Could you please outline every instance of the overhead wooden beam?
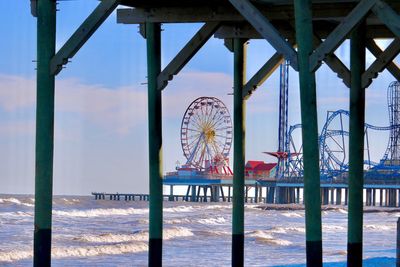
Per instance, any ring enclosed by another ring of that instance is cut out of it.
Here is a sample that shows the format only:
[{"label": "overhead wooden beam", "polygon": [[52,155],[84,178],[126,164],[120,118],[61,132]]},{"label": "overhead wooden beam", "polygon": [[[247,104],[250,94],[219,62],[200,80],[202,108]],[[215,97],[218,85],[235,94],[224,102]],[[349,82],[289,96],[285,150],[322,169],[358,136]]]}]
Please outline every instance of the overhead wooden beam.
[{"label": "overhead wooden beam", "polygon": [[[284,58],[282,54],[275,53],[257,72],[245,85],[243,89],[243,97],[245,100],[249,98],[254,91],[266,81],[279,66],[283,62]],[[337,74],[338,77],[342,79],[343,83],[350,89],[350,71],[336,55],[332,53],[333,54],[328,55],[324,60],[328,67]],[[322,42],[320,38],[316,35],[314,35],[314,43],[316,47]],[[294,34],[294,32],[291,33]]]},{"label": "overhead wooden beam", "polygon": [[[117,11],[117,22],[124,24],[138,24],[148,22],[171,23],[205,22],[210,21],[232,22],[245,20],[241,14],[234,8],[230,5],[214,4],[210,5],[205,4],[201,6],[164,6],[148,8],[143,8],[139,7],[133,8],[119,8]],[[319,20],[323,19],[331,21],[335,20],[339,21],[349,13],[354,8],[355,3],[314,3],[313,20]],[[293,5],[289,4],[283,6],[257,5],[257,7],[270,21],[275,20],[292,20],[294,15]]]},{"label": "overhead wooden beam", "polygon": [[[371,39],[370,39],[366,41],[366,44],[369,51],[377,58],[379,57],[379,56],[382,52],[381,48]],[[400,68],[396,63],[392,61],[391,63],[390,61],[386,67],[389,72],[399,81],[400,81]]]},{"label": "overhead wooden beam", "polygon": [[260,34],[260,35],[272,45],[276,51],[284,55],[284,57],[288,60],[290,64],[296,71],[298,70],[297,57],[297,53],[289,43],[281,36],[279,32],[259,10],[252,4],[247,0],[229,0],[230,2],[242,15]]},{"label": "overhead wooden beam", "polygon": [[243,91],[243,97],[245,100],[249,98],[252,93],[263,83],[264,83],[279,66],[284,60],[284,59],[283,55],[279,53],[275,53],[256,73],[244,86]]},{"label": "overhead wooden beam", "polygon": [[395,34],[399,37],[400,37],[400,17],[388,4],[383,1],[378,1],[374,7],[373,6],[373,11],[383,23],[385,23],[388,28]]},{"label": "overhead wooden beam", "polygon": [[[240,22],[234,24],[224,23],[217,31],[214,35],[214,37],[222,39],[233,38],[258,39],[264,39],[250,24],[241,22],[239,27],[236,25]],[[366,38],[393,38],[396,36],[384,25],[369,25],[366,30]],[[313,26],[314,32],[322,39],[326,39],[339,23],[320,21]],[[293,35],[293,31],[288,29],[282,21],[273,21],[274,26],[286,39]]]},{"label": "overhead wooden beam", "polygon": [[[379,73],[383,71],[387,67],[388,69],[390,64],[394,64],[393,59],[399,54],[400,50],[400,38],[395,38],[389,46],[381,53],[377,54],[376,59],[362,75],[362,84],[363,88],[367,88],[371,83],[373,79],[377,77]],[[370,43],[373,43],[377,46],[374,40],[368,40],[367,43],[368,48],[374,45]],[[397,77],[395,76],[397,80],[400,80],[400,69],[396,66],[397,70]]]},{"label": "overhead wooden beam", "polygon": [[362,0],[349,14],[335,29],[317,49],[313,53],[310,57],[310,71],[316,71],[320,65],[327,55],[333,53],[336,49],[344,40],[347,36],[362,19],[363,19],[378,0]]},{"label": "overhead wooden beam", "polygon": [[37,0],[30,0],[31,15],[34,17],[37,17]]},{"label": "overhead wooden beam", "polygon": [[119,5],[119,0],[103,0],[74,33],[56,54],[52,59],[50,65],[50,70],[52,74],[57,74],[63,69],[63,65],[67,64],[69,59],[73,57],[86,42],[115,9]]},{"label": "overhead wooden beam", "polygon": [[192,38],[182,49],[171,61],[158,76],[157,80],[158,84],[158,89],[161,90],[165,88],[170,80],[172,80],[174,75],[178,74],[179,72],[190,60],[200,49],[210,38],[218,28],[220,24],[219,22],[206,22],[202,27]]}]

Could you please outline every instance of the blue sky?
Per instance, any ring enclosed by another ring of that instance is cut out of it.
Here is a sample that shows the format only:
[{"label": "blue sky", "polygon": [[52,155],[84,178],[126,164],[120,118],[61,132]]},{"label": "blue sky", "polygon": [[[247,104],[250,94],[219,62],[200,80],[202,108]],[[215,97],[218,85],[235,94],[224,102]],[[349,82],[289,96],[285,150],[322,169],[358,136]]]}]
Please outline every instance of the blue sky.
[{"label": "blue sky", "polygon": [[[120,25],[116,23],[116,17],[114,13],[107,20],[57,77],[56,86],[54,194],[88,194],[92,191],[146,192],[148,187],[147,136],[146,56],[145,41],[139,34],[137,25]],[[33,61],[36,56],[36,19],[30,15],[29,1],[7,1],[0,1],[1,18],[0,29],[2,34],[0,72],[0,193],[33,193],[34,187],[35,65]],[[181,119],[188,105],[197,97],[206,95],[219,97],[232,110],[232,85],[233,55],[223,45],[223,40],[211,39],[163,92],[164,171],[173,170],[176,161],[184,162],[180,145],[179,135]],[[279,77],[277,71],[264,85],[257,90],[247,102],[247,120],[246,159],[274,161],[260,152],[277,150],[278,101]],[[319,113],[319,123],[321,129],[327,110],[348,109],[348,90],[335,75],[324,64],[317,73]],[[60,2],[58,6],[57,47],[62,45],[96,5],[98,1],[77,0]],[[386,88],[393,78],[385,71],[367,91],[367,122],[377,125],[387,125]],[[200,24],[174,25],[163,25],[162,59],[164,67],[201,25]],[[264,40],[250,42],[248,49],[248,78],[275,52]],[[289,124],[300,123],[299,108],[298,75],[291,69],[290,76]],[[387,133],[379,133],[375,151],[378,159],[387,143]],[[348,64],[349,47],[347,42],[335,52]],[[369,54],[368,62],[373,58]]]}]

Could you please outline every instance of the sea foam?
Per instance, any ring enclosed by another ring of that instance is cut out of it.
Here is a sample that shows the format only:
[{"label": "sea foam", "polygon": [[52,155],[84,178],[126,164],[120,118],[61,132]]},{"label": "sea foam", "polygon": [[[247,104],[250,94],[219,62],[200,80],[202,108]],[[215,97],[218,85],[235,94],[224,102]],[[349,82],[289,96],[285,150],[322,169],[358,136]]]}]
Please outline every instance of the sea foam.
[{"label": "sea foam", "polygon": [[30,207],[34,207],[34,204],[31,204],[35,202],[29,203],[27,202],[23,202],[15,198],[0,198],[0,203],[7,204],[13,204],[25,206]]},{"label": "sea foam", "polygon": [[[99,243],[118,243],[138,241],[146,242],[148,239],[148,231],[139,231],[132,234],[116,234],[108,233],[96,235],[90,234],[86,234],[79,237],[74,238],[74,240],[82,242]],[[175,238],[193,236],[193,232],[188,228],[182,227],[175,227],[171,228],[163,229],[163,240],[167,240]]]},{"label": "sea foam", "polygon": [[140,214],[146,214],[148,213],[148,209],[138,209],[132,208],[122,209],[112,208],[110,209],[99,209],[77,210],[70,210],[66,211],[62,210],[53,210],[53,215],[69,217],[89,217],[110,216],[122,216]]},{"label": "sea foam", "polygon": [[279,239],[274,237],[269,233],[265,231],[257,230],[255,231],[254,231],[246,233],[246,236],[254,238],[257,242],[264,243],[272,245],[284,246],[288,246],[292,244],[292,242],[288,241],[289,240]]}]

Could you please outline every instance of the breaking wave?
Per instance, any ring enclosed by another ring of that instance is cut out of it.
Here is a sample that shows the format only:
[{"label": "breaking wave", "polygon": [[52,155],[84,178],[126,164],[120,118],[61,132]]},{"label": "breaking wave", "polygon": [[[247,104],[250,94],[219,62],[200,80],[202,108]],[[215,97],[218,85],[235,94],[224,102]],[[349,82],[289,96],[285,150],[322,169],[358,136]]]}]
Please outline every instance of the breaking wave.
[{"label": "breaking wave", "polygon": [[21,201],[15,198],[0,198],[0,203],[7,204],[12,204],[21,205],[29,207],[34,207],[34,199],[29,199],[29,202],[27,202]]},{"label": "breaking wave", "polygon": [[[73,247],[57,247],[52,249],[52,257],[55,258],[80,257],[90,257],[104,255],[114,255],[130,253],[137,253],[147,251],[148,247],[147,243],[139,242],[135,243],[122,243],[110,245],[87,246]],[[0,262],[12,262],[32,258],[32,251],[28,250],[20,251],[16,250],[5,252],[0,252]]]},{"label": "breaking wave", "polygon": [[339,231],[346,230],[346,227],[344,226],[336,225],[328,224],[330,225],[323,224],[322,227],[323,231],[326,232],[334,232]]},{"label": "breaking wave", "polygon": [[33,217],[33,212],[25,212],[21,211],[18,211],[14,212],[0,212],[0,216],[3,217]]},{"label": "breaking wave", "polygon": [[137,209],[133,208],[121,209],[111,208],[113,209],[100,209],[78,210],[71,210],[67,211],[61,210],[55,210],[53,211],[53,215],[63,216],[70,217],[89,217],[110,216],[122,216],[127,215],[142,214],[146,214],[148,213],[148,209]]},{"label": "breaking wave", "polygon": [[[150,209],[146,208],[141,209],[133,208],[124,208],[126,209],[118,208],[110,208],[106,209],[98,208],[100,209],[77,210],[78,209],[71,210],[65,211],[67,210],[54,210],[53,213],[54,215],[72,217],[89,217],[110,216],[124,216],[129,215],[148,214]],[[197,211],[191,206],[177,206],[179,207],[164,208],[163,211],[167,213],[181,213]]]},{"label": "breaking wave", "polygon": [[288,246],[292,244],[293,243],[287,240],[274,238],[272,235],[264,231],[258,230],[257,231],[253,231],[245,234],[249,237],[251,237],[253,238],[258,242],[264,243],[272,245],[284,246]]},{"label": "breaking wave", "polygon": [[377,231],[391,231],[396,229],[396,225],[395,224],[391,225],[380,225],[370,224],[366,224],[365,226],[364,224],[364,229],[368,230]]},{"label": "breaking wave", "polygon": [[[56,247],[52,249],[52,257],[55,258],[80,257],[91,257],[103,255],[113,255],[144,252],[148,250],[148,246],[147,242],[148,238],[148,231],[140,231],[131,235],[125,234],[115,234],[85,235],[73,239],[80,242],[96,243],[109,243],[107,244],[84,246]],[[32,249],[25,249],[27,250],[22,250],[0,251],[0,262],[12,262],[32,258]],[[180,227],[174,227],[176,228],[165,229],[163,232],[163,239],[166,240],[182,237],[193,236],[194,234],[188,228]]]},{"label": "breaking wave", "polygon": [[202,224],[209,225],[218,225],[225,224],[226,222],[225,218],[221,217],[216,217],[218,218],[211,218],[199,219],[198,222]]},{"label": "breaking wave", "polygon": [[274,233],[284,234],[290,232],[305,233],[305,228],[303,227],[274,227],[270,229],[269,232]]},{"label": "breaking wave", "polygon": [[[141,241],[146,242],[148,239],[148,231],[139,231],[132,234],[115,234],[109,233],[97,235],[93,235],[89,234],[74,238],[74,240],[83,242],[98,243],[121,243],[126,242]],[[163,234],[163,240],[167,240],[175,238],[193,236],[193,232],[189,229],[184,227],[176,227],[172,228],[164,229]]]},{"label": "breaking wave", "polygon": [[304,217],[300,214],[295,212],[286,212],[281,214],[283,215],[281,216],[290,217],[288,218],[294,217],[292,218],[297,218]]}]

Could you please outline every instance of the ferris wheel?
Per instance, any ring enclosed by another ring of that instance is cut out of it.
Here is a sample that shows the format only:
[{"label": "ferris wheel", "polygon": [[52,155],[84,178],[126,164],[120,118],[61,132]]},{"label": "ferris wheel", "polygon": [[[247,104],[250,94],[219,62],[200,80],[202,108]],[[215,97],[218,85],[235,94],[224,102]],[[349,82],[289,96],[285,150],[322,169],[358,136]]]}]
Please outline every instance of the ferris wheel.
[{"label": "ferris wheel", "polygon": [[226,165],[227,158],[232,144],[232,123],[229,111],[221,100],[214,97],[200,97],[192,102],[187,109],[182,120],[181,127],[181,143],[184,155],[187,160],[186,165],[201,170],[206,170],[214,167]]}]

